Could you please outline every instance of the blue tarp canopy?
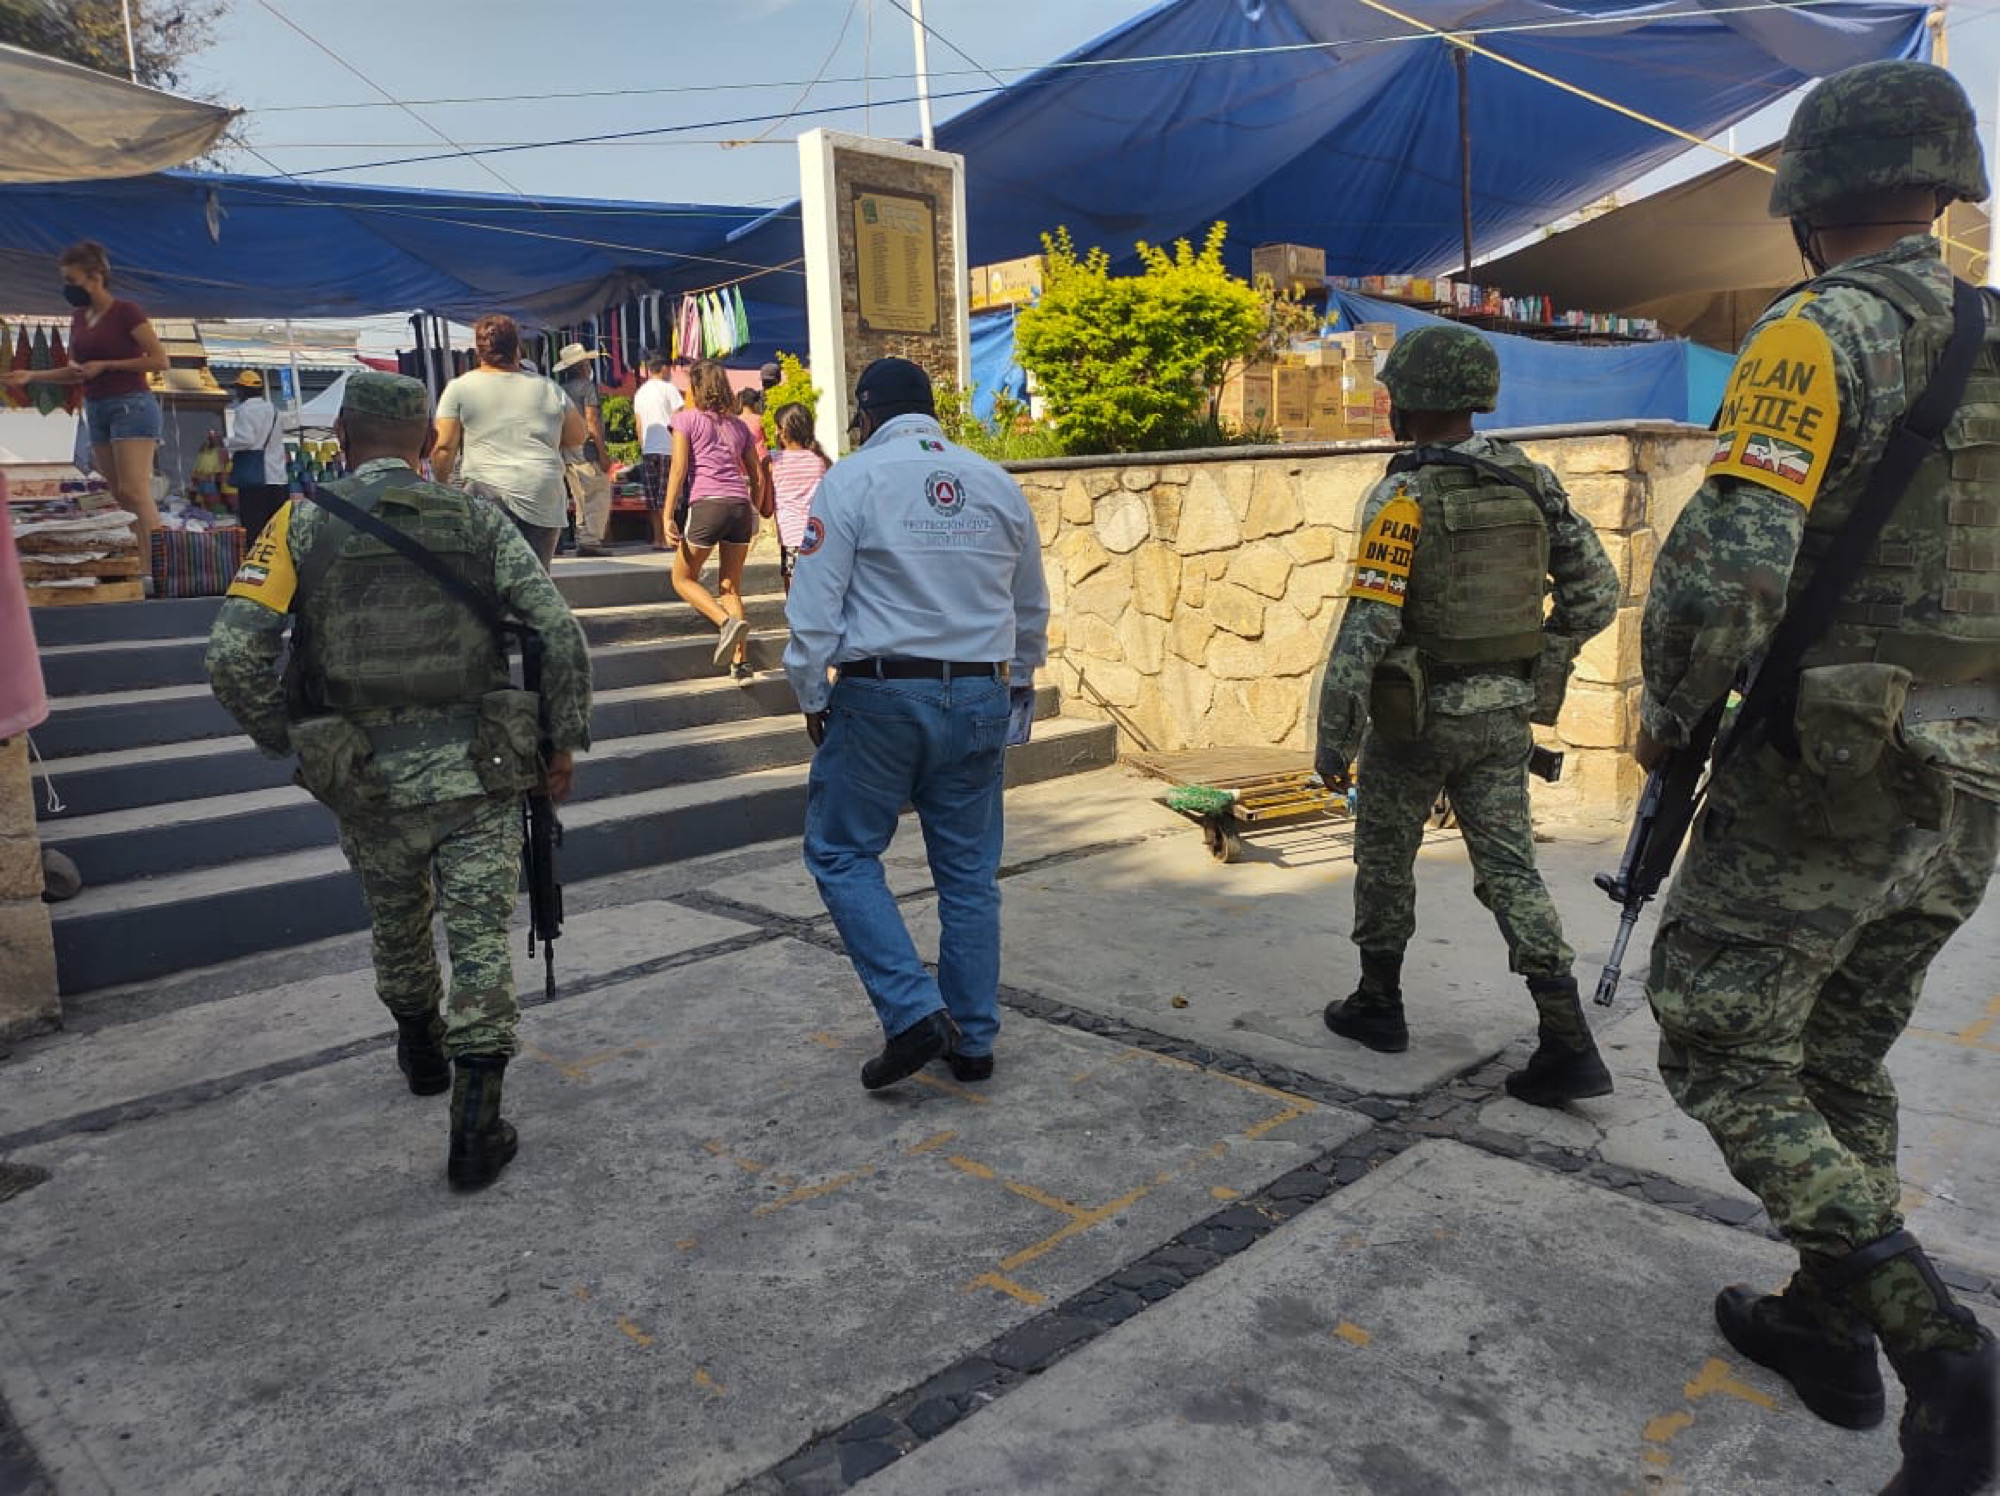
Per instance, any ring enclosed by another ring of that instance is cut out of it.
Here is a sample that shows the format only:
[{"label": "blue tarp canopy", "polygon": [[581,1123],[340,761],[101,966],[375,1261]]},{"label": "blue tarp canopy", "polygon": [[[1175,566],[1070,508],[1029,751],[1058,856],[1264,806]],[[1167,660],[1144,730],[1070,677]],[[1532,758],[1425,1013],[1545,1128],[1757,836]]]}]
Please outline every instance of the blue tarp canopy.
[{"label": "blue tarp canopy", "polygon": [[[1455,263],[1460,244],[1457,88],[1449,46],[1425,27],[1474,29],[1480,46],[1701,136],[1717,133],[1808,80],[1870,59],[1926,55],[1925,5],[1874,0],[1748,7],[1739,0],[1568,0],[1403,0],[1415,27],[1354,0],[1170,0],[941,126],[938,144],[968,158],[969,261],[976,265],[1036,251],[1041,233],[1061,225],[1120,256],[1139,238],[1162,242],[1226,220],[1240,269],[1251,245],[1278,240],[1325,247],[1332,272],[1425,272]],[[337,317],[419,309],[463,319],[502,309],[543,327],[573,322],[638,289],[689,291],[765,271],[745,285],[756,348],[804,346],[802,239],[796,208],[767,215],[750,208],[537,199],[261,178],[170,173],[90,185],[0,186],[0,307],[60,312],[52,255],[80,237],[108,244],[125,289],[162,316]],[[1675,137],[1477,55],[1469,63],[1475,230],[1488,246],[1550,221],[1685,148]]]},{"label": "blue tarp canopy", "polygon": [[803,279],[800,272],[732,253],[726,235],[767,214],[756,208],[516,197],[195,173],[172,172],[118,181],[0,187],[0,307],[23,311],[65,311],[53,257],[76,239],[96,238],[111,249],[117,288],[159,315],[190,317],[348,317],[419,309],[466,321],[500,310],[545,327],[581,321],[615,300],[649,289],[698,289],[766,270],[743,284],[757,343],[804,348]]},{"label": "blue tarp canopy", "polygon": [[[1581,346],[1548,342],[1517,335],[1486,333],[1501,362],[1501,393],[1495,412],[1475,419],[1476,428],[1491,429],[1662,418],[1706,426],[1719,406],[1732,356],[1683,340],[1608,346]],[[1337,331],[1368,322],[1392,322],[1400,334],[1445,320],[1411,307],[1335,292],[1328,313]]]},{"label": "blue tarp canopy", "polygon": [[[1325,248],[1332,273],[1429,273],[1457,266],[1462,251],[1457,85],[1449,45],[1423,27],[1472,30],[1479,46],[1703,138],[1717,134],[1815,78],[1873,59],[1928,56],[1925,4],[1840,0],[1808,6],[1744,6],[1740,0],[1685,0],[1640,4],[1587,0],[1403,0],[1396,8],[1424,25],[1410,26],[1356,0],[1170,0],[939,127],[938,147],[965,155],[971,264],[1036,253],[1043,233],[1065,224],[1078,242],[1129,256],[1134,241],[1197,237],[1216,219],[1228,223],[1236,269],[1246,268],[1249,246],[1277,241]],[[1469,57],[1475,241],[1489,249],[1554,220],[1688,148],[1686,142],[1484,56]],[[797,253],[796,224],[745,238],[762,254]]]}]

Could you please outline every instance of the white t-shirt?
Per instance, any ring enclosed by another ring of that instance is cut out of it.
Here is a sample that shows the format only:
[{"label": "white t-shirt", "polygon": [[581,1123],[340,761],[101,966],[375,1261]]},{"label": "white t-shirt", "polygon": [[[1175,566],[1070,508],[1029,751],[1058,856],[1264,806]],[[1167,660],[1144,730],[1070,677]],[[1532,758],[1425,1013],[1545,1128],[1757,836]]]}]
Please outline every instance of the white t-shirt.
[{"label": "white t-shirt", "polygon": [[528,524],[559,528],[566,522],[567,492],[559,446],[564,420],[572,405],[558,385],[538,375],[488,370],[467,373],[451,381],[440,396],[437,417],[460,421],[464,433],[458,475],[497,494],[511,512]]},{"label": "white t-shirt", "polygon": [[671,419],[685,405],[684,397],[670,380],[663,378],[649,378],[633,396],[634,421],[639,431],[642,455],[670,456],[673,449]]},{"label": "white t-shirt", "polygon": [[265,454],[265,484],[270,487],[287,483],[287,457],[283,428],[278,412],[270,400],[260,395],[242,401],[227,413],[227,449],[232,453],[262,449]]}]

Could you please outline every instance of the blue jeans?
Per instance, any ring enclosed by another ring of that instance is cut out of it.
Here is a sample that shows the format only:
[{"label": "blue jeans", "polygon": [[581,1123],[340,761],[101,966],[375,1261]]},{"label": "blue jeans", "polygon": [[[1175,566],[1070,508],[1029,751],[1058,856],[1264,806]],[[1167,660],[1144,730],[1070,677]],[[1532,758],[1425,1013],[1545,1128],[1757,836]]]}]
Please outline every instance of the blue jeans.
[{"label": "blue jeans", "polygon": [[[1009,699],[1006,684],[992,680],[844,679],[835,686],[828,732],[811,765],[803,855],[885,1031],[891,1038],[943,1008],[961,1030],[960,1054],[990,1054],[999,1025],[1000,896],[997,878],[1003,839],[1002,795]],[[937,894],[942,931],[936,979],[922,965],[879,861],[892,839],[905,803],[916,809]]]},{"label": "blue jeans", "polygon": [[149,392],[134,394],[87,398],[84,403],[85,422],[92,445],[106,445],[120,440],[137,439],[158,440],[162,433],[162,412],[158,399]]}]

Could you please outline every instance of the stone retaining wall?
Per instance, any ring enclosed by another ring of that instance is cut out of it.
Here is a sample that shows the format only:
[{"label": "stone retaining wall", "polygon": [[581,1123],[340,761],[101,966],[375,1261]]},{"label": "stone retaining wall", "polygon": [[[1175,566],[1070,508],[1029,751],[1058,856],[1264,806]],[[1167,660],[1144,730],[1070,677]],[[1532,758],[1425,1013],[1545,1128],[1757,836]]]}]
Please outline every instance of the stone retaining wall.
[{"label": "stone retaining wall", "polygon": [[[1361,505],[1394,448],[1252,448],[1174,455],[1171,460],[1091,459],[1014,466],[1040,528],[1052,596],[1051,667],[1069,711],[1118,723],[1123,751],[1250,745],[1310,746],[1312,681],[1341,612]],[[1528,451],[1559,473],[1578,511],[1596,526],[1626,588],[1618,619],[1581,654],[1562,721],[1545,739],[1568,753],[1563,783],[1536,787],[1539,806],[1557,815],[1625,817],[1636,799],[1640,778],[1625,751],[1637,729],[1640,603],[1649,584],[1658,541],[1698,484],[1710,444],[1706,433],[1665,422],[1524,435]]]}]

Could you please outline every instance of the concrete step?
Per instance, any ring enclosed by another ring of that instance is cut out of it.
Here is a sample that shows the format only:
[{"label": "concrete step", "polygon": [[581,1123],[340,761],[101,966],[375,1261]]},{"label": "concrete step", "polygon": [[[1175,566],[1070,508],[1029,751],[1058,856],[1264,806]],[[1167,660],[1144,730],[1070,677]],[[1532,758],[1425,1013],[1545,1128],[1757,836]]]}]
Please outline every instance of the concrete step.
[{"label": "concrete step", "polygon": [[[366,920],[357,889],[337,848],[321,846],[120,883],[88,887],[78,898],[52,908],[63,991],[76,992],[148,978],[364,928]],[[708,854],[800,832],[808,764],[797,763],[578,803],[564,808],[563,878],[572,882]],[[1108,724],[1058,718],[1042,725],[1032,743],[1008,752],[1008,783],[1024,784],[1107,766],[1116,758],[1116,731]]]},{"label": "concrete step", "polygon": [[[52,698],[50,719],[34,733],[40,750],[49,760],[238,734],[235,722],[215,701],[206,681]],[[608,646],[592,651],[593,681],[600,694],[640,686],[727,678],[713,661],[715,634],[706,632],[682,638]],[[785,634],[768,630],[751,634],[748,659],[754,671],[775,670],[781,663]]]},{"label": "concrete step", "polygon": [[[207,635],[185,637],[130,639],[68,644],[42,644],[39,657],[49,696],[61,698],[204,683]],[[665,643],[680,639],[713,637],[715,627],[686,604],[676,601],[582,610],[577,615],[592,648]],[[783,630],[785,623],[783,594],[771,593],[746,598],[746,613],[755,630]]]},{"label": "concrete step", "polygon": [[[99,814],[50,817],[40,825],[42,840],[74,859],[87,885],[97,887],[335,844],[335,818],[287,777],[274,785],[202,798],[184,797]],[[578,763],[576,807],[619,798],[634,800],[666,787],[727,781],[731,776],[808,762],[812,745],[797,715],[716,723],[701,727],[610,740]],[[1059,694],[1051,687],[1038,692],[1038,712],[1053,715]]]},{"label": "concrete step", "polygon": [[[551,574],[570,607],[579,610],[677,602],[671,583],[670,557],[644,550],[621,558],[603,559],[558,558]],[[754,551],[742,582],[747,596],[780,592],[782,588],[775,552],[767,538],[764,549]],[[712,592],[718,567],[712,559],[703,575]]]},{"label": "concrete step", "polygon": [[[41,810],[43,836],[58,840],[66,822],[84,816],[268,788],[291,782],[291,761],[268,759],[229,724],[232,735],[59,756],[48,745],[47,729],[37,729],[36,742],[50,752],[50,761],[36,765],[35,774],[52,783],[66,808],[60,815]],[[619,740],[776,716],[796,723],[796,700],[781,672],[767,671],[740,685],[727,677],[643,685],[596,692],[592,719],[593,761],[605,757]]]}]

